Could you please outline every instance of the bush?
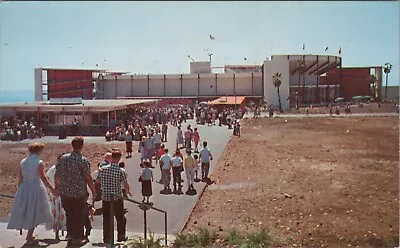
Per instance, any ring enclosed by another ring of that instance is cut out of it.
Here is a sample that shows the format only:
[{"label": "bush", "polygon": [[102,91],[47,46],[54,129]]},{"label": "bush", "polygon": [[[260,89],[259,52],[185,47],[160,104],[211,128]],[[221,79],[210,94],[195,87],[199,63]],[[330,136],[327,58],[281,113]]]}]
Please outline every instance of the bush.
[{"label": "bush", "polygon": [[228,245],[235,246],[242,245],[244,240],[243,239],[243,238],[235,229],[231,231],[230,232],[226,238],[225,237],[225,241]]},{"label": "bush", "polygon": [[154,236],[154,233],[150,233],[148,238],[145,240],[142,238],[140,236],[138,241],[137,239],[133,240],[133,239],[126,242],[123,247],[126,248],[149,248],[147,247],[155,248],[159,248],[163,247],[163,242],[166,240],[163,238],[157,238],[157,240]]},{"label": "bush", "polygon": [[261,232],[253,232],[248,234],[244,246],[241,247],[246,248],[258,248],[256,247],[262,248],[266,247],[270,244],[272,240],[266,228],[264,227],[262,227],[260,231]]}]

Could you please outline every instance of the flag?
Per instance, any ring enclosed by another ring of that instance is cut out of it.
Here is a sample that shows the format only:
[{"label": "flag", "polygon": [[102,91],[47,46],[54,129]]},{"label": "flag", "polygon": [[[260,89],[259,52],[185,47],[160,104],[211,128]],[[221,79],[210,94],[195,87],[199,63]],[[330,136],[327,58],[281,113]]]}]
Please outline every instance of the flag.
[{"label": "flag", "polygon": [[340,56],[341,54],[341,46],[338,52],[339,54]]},{"label": "flag", "polygon": [[326,46],[325,51],[328,51],[328,47],[327,48]]},{"label": "flag", "polygon": [[303,44],[302,49],[305,50],[305,44]]},{"label": "flag", "polygon": [[216,40],[214,39],[216,38],[211,35],[209,35],[209,38],[212,40]]}]

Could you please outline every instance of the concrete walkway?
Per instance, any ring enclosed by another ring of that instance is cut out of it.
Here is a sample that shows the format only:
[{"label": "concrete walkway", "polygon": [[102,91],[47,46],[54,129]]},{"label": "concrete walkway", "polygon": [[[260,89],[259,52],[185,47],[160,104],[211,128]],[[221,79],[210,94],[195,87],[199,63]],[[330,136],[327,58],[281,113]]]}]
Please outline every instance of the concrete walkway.
[{"label": "concrete walkway", "polygon": [[[189,196],[185,194],[179,195],[161,195],[160,192],[164,187],[154,181],[160,180],[160,170],[157,164],[153,170],[154,177],[153,190],[153,196],[149,199],[154,203],[154,207],[167,211],[168,215],[168,232],[169,236],[168,240],[173,240],[175,235],[180,232],[186,222],[200,195],[207,185],[203,182],[195,183],[194,187],[197,191],[197,195]],[[210,173],[215,167],[217,162],[232,134],[232,130],[228,130],[227,127],[197,125],[192,119],[186,123],[182,123],[182,131],[186,130],[187,125],[198,128],[200,135],[200,144],[204,141],[208,141],[210,150],[212,152],[214,159],[211,164]],[[128,174],[128,181],[130,184],[133,199],[137,201],[141,201],[141,185],[138,181],[141,169],[139,165],[140,161],[140,154],[135,150],[131,159],[123,159],[126,164],[125,168]],[[144,228],[143,211],[139,209],[136,204],[125,202],[125,207],[128,211],[126,215],[128,236],[134,235],[142,237]],[[24,243],[24,236],[20,236],[18,231],[14,230],[6,230],[6,223],[0,223],[0,244],[6,247],[12,246],[19,247]],[[164,214],[150,210],[147,213],[147,227],[150,232],[162,237],[164,232]],[[90,238],[91,242],[84,247],[89,247],[98,246],[102,241],[102,216],[95,216],[94,220],[92,224],[94,229]],[[176,134],[177,128],[169,125],[167,147],[172,155],[175,150]],[[52,231],[45,231],[42,226],[35,232],[39,239],[50,239],[49,242],[54,238]],[[47,244],[46,247],[65,247],[67,242],[62,242],[57,244]],[[183,171],[182,176],[184,180],[183,187],[183,192],[187,191],[187,184],[186,175]],[[89,142],[102,142],[98,137],[92,137]],[[101,202],[95,204],[95,208],[101,208]],[[54,138],[49,137],[48,140],[54,142]],[[69,143],[71,140],[65,140],[61,142]],[[26,230],[23,234],[26,235]]]}]

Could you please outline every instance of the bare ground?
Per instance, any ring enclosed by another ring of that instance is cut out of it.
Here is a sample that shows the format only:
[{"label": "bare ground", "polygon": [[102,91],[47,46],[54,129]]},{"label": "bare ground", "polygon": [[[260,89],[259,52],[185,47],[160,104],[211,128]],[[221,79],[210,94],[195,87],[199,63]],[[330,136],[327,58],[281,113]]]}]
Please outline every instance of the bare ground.
[{"label": "bare ground", "polygon": [[[0,144],[0,190],[1,194],[14,195],[15,193],[18,180],[18,168],[20,161],[28,155],[27,144],[20,144],[16,143],[4,144]],[[113,148],[118,148],[124,151],[125,149],[125,142],[114,144],[91,144],[85,143],[83,151],[83,155],[89,159],[92,171],[96,170],[96,166],[104,157],[105,152],[109,151]],[[71,151],[71,145],[67,144],[47,144],[41,156],[41,157],[46,164],[46,169],[52,166],[56,162],[56,158],[62,153]],[[2,218],[8,214],[10,210],[12,202],[12,199],[8,198],[0,197],[0,218]]]},{"label": "bare ground", "polygon": [[399,170],[399,121],[397,117],[385,118],[289,119],[287,124],[283,119],[249,119],[243,121],[241,138],[232,137],[212,176],[217,184],[207,188],[201,197],[190,218],[184,231],[188,233],[196,231],[198,227],[206,227],[221,233],[225,233],[235,229],[243,233],[259,230],[264,225],[270,232],[276,246],[292,247],[346,247],[350,246],[367,247],[393,247],[398,245],[399,234]]}]

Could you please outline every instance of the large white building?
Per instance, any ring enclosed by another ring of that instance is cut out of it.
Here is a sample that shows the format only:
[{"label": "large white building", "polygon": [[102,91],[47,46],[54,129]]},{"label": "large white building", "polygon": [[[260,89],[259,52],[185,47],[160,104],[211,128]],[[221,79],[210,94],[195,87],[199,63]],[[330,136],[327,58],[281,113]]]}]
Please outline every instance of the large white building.
[{"label": "large white building", "polygon": [[[113,99],[126,97],[137,98],[190,98],[200,100],[217,98],[223,96],[244,96],[248,98],[261,99],[266,101],[268,105],[278,106],[278,100],[277,91],[273,84],[273,76],[276,72],[281,74],[281,82],[280,93],[283,110],[295,104],[316,104],[331,103],[339,95],[340,85],[340,77],[334,84],[322,84],[319,77],[331,69],[341,67],[341,57],[324,55],[273,55],[261,65],[249,66],[225,66],[225,73],[212,73],[211,62],[191,62],[190,67],[190,74],[133,75],[121,74],[97,73],[95,80],[95,99]],[[43,96],[42,78],[37,76],[35,80],[36,89],[35,96]],[[77,91],[83,89],[78,86],[71,86],[72,93],[75,87]],[[41,75],[40,68],[35,70],[35,75]],[[47,87],[53,82],[47,82]]]}]

